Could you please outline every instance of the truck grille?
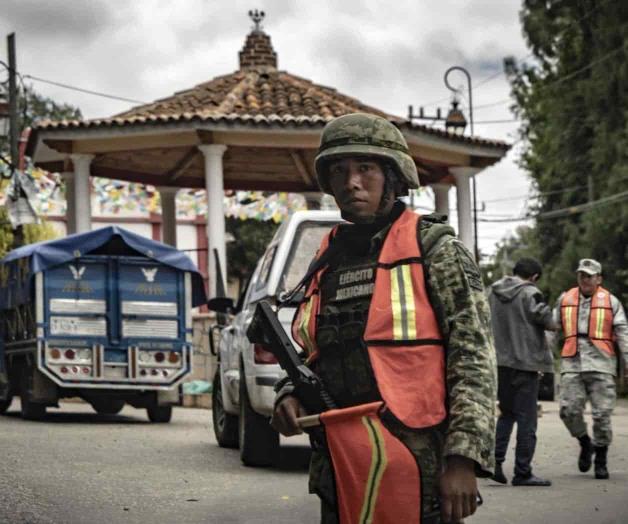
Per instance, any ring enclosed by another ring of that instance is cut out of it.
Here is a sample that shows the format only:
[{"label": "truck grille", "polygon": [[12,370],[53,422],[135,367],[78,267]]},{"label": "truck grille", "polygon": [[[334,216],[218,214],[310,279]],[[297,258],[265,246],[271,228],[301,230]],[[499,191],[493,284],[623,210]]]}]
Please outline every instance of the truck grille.
[{"label": "truck grille", "polygon": [[81,300],[52,298],[50,301],[50,311],[54,313],[85,313],[106,314],[106,304],[104,300]]},{"label": "truck grille", "polygon": [[163,302],[141,301],[122,301],[122,311],[123,315],[163,316],[177,316],[178,310],[176,302]]},{"label": "truck grille", "polygon": [[178,325],[176,320],[154,320],[150,319],[142,320],[135,319],[131,320],[124,320],[122,325],[123,337],[127,338],[131,337],[140,338],[177,338],[178,334]]}]

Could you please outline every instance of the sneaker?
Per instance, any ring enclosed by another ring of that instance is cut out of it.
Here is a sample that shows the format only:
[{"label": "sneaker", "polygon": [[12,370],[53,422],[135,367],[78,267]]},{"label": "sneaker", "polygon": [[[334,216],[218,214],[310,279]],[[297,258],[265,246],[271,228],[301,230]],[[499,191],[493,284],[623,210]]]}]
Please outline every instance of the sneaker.
[{"label": "sneaker", "polygon": [[553,485],[550,480],[537,477],[532,474],[528,477],[515,476],[512,480],[512,486],[540,486],[544,487]]},{"label": "sneaker", "polygon": [[503,472],[502,465],[498,463],[498,464],[495,465],[495,469],[494,473],[491,477],[492,480],[501,484],[507,484],[508,482],[507,478],[506,477]]}]

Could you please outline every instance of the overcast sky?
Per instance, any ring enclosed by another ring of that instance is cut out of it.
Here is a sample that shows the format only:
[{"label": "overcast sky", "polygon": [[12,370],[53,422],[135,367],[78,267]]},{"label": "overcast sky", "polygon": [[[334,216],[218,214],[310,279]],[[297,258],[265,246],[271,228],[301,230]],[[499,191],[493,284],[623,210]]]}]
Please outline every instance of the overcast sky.
[{"label": "overcast sky", "polygon": [[[438,104],[446,114],[450,93],[442,82],[445,70],[455,64],[469,69],[475,86],[473,96],[476,135],[515,142],[517,123],[481,123],[512,118],[507,101],[510,89],[502,71],[503,57],[511,55],[523,60],[528,54],[519,24],[520,0],[406,0],[386,1],[270,0],[178,0],[3,0],[0,15],[0,59],[5,60],[7,33],[16,32],[18,68],[22,75],[29,75],[140,101],[149,102],[238,69],[238,54],[253,24],[246,12],[257,7],[267,13],[262,28],[271,36],[281,69],[336,89],[395,115],[406,116],[409,103],[433,113]],[[523,214],[530,182],[516,164],[517,150],[515,146],[506,159],[478,175],[478,203],[486,202],[485,219]],[[27,79],[39,93],[78,106],[87,118],[112,116],[136,104],[81,93]],[[513,230],[519,223],[479,223],[480,248],[490,253],[496,241]],[[453,84],[467,87],[464,77],[451,74]],[[450,201],[455,225],[455,190],[450,191]],[[427,191],[420,203],[430,205],[431,196]],[[506,198],[515,200],[491,202]]]}]

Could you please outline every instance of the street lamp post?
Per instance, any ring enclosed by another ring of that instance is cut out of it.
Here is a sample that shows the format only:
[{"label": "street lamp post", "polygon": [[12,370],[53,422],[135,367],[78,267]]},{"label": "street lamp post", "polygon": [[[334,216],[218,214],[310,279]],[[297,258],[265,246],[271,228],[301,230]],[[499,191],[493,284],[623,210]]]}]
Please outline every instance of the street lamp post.
[{"label": "street lamp post", "polygon": [[[458,66],[452,66],[444,73],[444,82],[448,89],[450,89],[455,94],[459,93],[459,89],[453,87],[449,82],[448,76],[454,71],[462,72],[466,76],[467,82],[467,87],[469,103],[469,120],[471,136],[474,136],[473,104],[472,99],[472,85],[470,73],[464,67]],[[474,248],[476,261],[479,263],[477,216],[477,191],[476,176],[473,174],[473,192],[472,196],[473,200],[473,213],[474,235]]]}]

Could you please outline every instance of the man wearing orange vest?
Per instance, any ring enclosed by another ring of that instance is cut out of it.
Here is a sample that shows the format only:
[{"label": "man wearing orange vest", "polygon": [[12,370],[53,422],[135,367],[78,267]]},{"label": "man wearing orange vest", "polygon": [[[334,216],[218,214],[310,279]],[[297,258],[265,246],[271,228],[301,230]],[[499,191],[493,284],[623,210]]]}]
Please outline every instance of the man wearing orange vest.
[{"label": "man wearing orange vest", "polygon": [[[470,254],[439,216],[418,216],[397,199],[419,186],[417,171],[403,134],[392,124],[380,116],[357,113],[337,118],[326,125],[316,159],[316,175],[323,192],[333,195],[345,221],[325,239],[309,272],[304,295],[293,324],[293,337],[305,350],[307,364],[320,376],[327,391],[341,410],[383,401],[386,415],[375,421],[404,445],[421,476],[411,505],[418,506],[417,517],[403,524],[457,522],[476,511],[477,476],[491,476],[494,465],[494,411],[496,391],[496,366],[488,306],[478,269]],[[334,450],[315,439],[310,470],[310,491],[321,498],[321,523],[354,522],[347,514],[361,515],[359,522],[397,522],[396,498],[381,497],[387,508],[378,507],[378,492],[391,490],[390,482],[397,482],[400,493],[406,487],[402,479],[392,474],[386,480],[386,461],[370,462],[379,473],[369,476],[369,490],[362,509],[342,506],[343,478],[348,476],[335,459]],[[278,391],[272,425],[285,436],[301,433],[296,418],[305,414],[288,381]],[[385,445],[379,429],[370,423],[369,438]],[[386,450],[368,448],[368,439],[363,454],[367,464],[375,450],[385,456]]]},{"label": "man wearing orange vest", "polygon": [[[580,450],[578,465],[580,471],[585,472],[591,468],[593,454],[595,453],[595,479],[608,479],[607,452],[612,439],[611,418],[616,398],[615,374],[617,366],[616,343],[624,357],[628,357],[628,325],[623,307],[617,298],[602,286],[602,265],[593,259],[581,259],[577,269],[577,286],[567,291],[560,296],[554,312],[555,321],[562,326],[564,341],[561,353],[561,377],[560,416],[572,436],[579,440]],[[583,415],[587,400],[591,403],[593,424],[593,440],[589,437]]]}]

